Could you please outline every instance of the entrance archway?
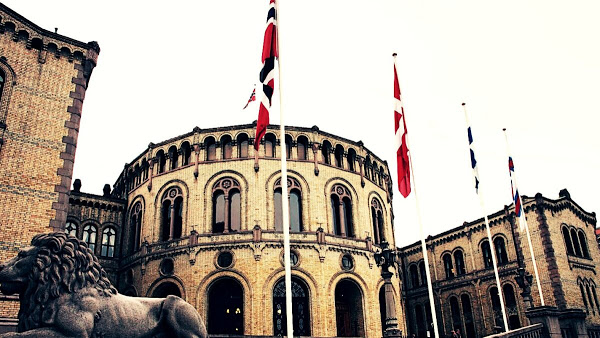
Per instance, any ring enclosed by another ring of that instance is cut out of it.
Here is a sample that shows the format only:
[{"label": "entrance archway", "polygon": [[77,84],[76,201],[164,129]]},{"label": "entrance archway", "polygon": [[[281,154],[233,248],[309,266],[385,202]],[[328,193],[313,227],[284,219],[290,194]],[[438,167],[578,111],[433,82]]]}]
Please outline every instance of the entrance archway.
[{"label": "entrance archway", "polygon": [[208,308],[207,329],[209,334],[225,334],[244,335],[244,309],[243,290],[241,285],[233,279],[229,278],[222,278],[213,283],[208,292]]},{"label": "entrance archway", "polygon": [[[310,319],[309,296],[308,289],[305,283],[300,279],[292,277],[292,294],[293,336],[310,336]],[[285,288],[285,281],[283,278],[275,284],[273,291],[273,323],[275,336],[283,336],[287,335]]]},{"label": "entrance archway", "polygon": [[335,291],[336,318],[337,328],[337,336],[344,337],[348,337],[365,336],[364,319],[362,301],[362,294],[360,289],[353,281],[347,280],[342,280],[337,285]]}]

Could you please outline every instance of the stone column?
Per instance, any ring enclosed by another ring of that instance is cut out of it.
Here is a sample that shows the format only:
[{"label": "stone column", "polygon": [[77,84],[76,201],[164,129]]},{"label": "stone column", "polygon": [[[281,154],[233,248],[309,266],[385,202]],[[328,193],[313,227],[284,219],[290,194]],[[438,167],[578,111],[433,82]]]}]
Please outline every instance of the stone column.
[{"label": "stone column", "polygon": [[170,220],[169,237],[168,239],[171,240],[173,239],[174,231],[175,211],[176,213],[175,207],[175,203],[173,200],[170,206],[170,216],[171,216]]},{"label": "stone column", "polygon": [[385,271],[381,274],[384,280],[385,299],[386,305],[386,313],[384,333],[384,337],[402,337],[402,331],[398,329],[398,323],[396,311],[395,301],[393,292],[393,288],[391,280],[393,273],[388,271]]},{"label": "stone column", "polygon": [[340,218],[339,216],[340,230],[341,237],[342,236],[346,236],[345,221],[345,214],[343,206],[343,200],[340,200],[338,206]]},{"label": "stone column", "polygon": [[229,232],[230,222],[230,207],[228,194],[225,194],[224,197],[225,209],[224,228],[223,233],[227,233]]}]

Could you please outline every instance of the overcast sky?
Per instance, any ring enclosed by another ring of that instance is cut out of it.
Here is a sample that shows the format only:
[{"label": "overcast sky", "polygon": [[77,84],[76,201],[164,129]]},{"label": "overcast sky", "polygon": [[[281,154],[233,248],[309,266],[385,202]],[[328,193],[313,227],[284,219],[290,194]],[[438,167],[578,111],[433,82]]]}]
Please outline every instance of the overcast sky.
[{"label": "overcast sky", "polygon": [[[587,211],[600,211],[600,167],[598,126],[600,109],[600,46],[598,42],[600,1],[423,1],[281,0],[279,13],[282,90],[286,125],[309,127],[317,125],[321,130],[356,141],[360,140],[379,157],[387,160],[392,172],[396,172],[393,117],[393,52],[398,53],[397,64],[425,233],[435,234],[482,216],[471,173],[465,120],[460,103],[467,102],[479,166],[482,192],[488,213],[496,212],[511,201],[503,127],[507,127],[521,193],[532,197],[538,192],[555,200],[561,188],[567,188],[576,202]],[[86,94],[73,177],[82,179],[82,191],[101,194],[103,183],[114,183],[124,165],[147,148],[149,142],[158,142],[191,131],[195,125],[203,128],[250,123],[257,118],[258,104],[242,109],[258,78],[268,0],[194,1],[136,1],[6,0],[2,2],[41,27],[83,41],[97,40],[102,50]],[[397,191],[393,199],[397,245],[403,246],[419,240],[414,193],[404,200]],[[276,93],[270,122],[279,124],[279,107]]]}]

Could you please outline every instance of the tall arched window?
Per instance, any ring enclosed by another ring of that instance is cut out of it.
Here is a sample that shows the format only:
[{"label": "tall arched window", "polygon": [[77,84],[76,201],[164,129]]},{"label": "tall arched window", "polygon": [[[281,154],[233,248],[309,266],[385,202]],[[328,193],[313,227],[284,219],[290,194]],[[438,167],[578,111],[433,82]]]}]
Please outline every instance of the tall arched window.
[{"label": "tall arched window", "polygon": [[339,337],[365,337],[364,317],[362,305],[363,304],[362,293],[357,284],[350,280],[344,279],[337,284],[335,290],[335,307],[336,313],[337,335]]},{"label": "tall arched window", "polygon": [[276,138],[274,134],[270,133],[269,133],[265,135],[264,139],[265,145],[264,150],[265,148],[265,157],[269,157],[271,158],[275,157],[275,152]]},{"label": "tall arched window", "polygon": [[589,250],[588,249],[586,237],[583,231],[582,230],[578,230],[577,232],[580,245],[581,245],[582,257],[586,258],[590,258]]},{"label": "tall arched window", "polygon": [[141,172],[139,164],[136,164],[135,163],[133,175],[134,174],[133,180],[134,184],[133,185],[134,187],[139,185],[141,182]]},{"label": "tall arched window", "polygon": [[448,279],[454,277],[453,269],[452,258],[450,253],[445,253],[442,258],[444,266],[446,278]]},{"label": "tall arched window", "polygon": [[420,285],[419,280],[418,269],[416,264],[412,264],[409,269],[409,271],[412,287],[415,288],[419,286]]},{"label": "tall arched window", "polygon": [[231,136],[227,135],[223,135],[221,138],[222,158],[225,159],[231,159],[233,150],[232,145],[232,140]]},{"label": "tall arched window", "polygon": [[596,307],[600,314],[600,303],[598,303],[598,299],[596,291],[596,288],[595,283],[594,285],[592,281],[590,288],[591,286],[591,289],[593,297]]},{"label": "tall arched window", "polygon": [[515,295],[513,286],[510,284],[505,284],[503,287],[503,294],[505,301],[505,305],[508,317],[509,325],[509,329],[513,330],[521,327],[519,316],[517,303]]},{"label": "tall arched window", "polygon": [[454,255],[454,259],[456,268],[456,274],[458,275],[462,275],[466,273],[465,268],[463,253],[461,250],[456,250],[453,255]]},{"label": "tall arched window", "polygon": [[589,283],[586,283],[585,287],[587,294],[589,303],[592,310],[593,315],[595,315],[595,313],[596,309],[595,309],[593,300],[589,285]]},{"label": "tall arched window", "polygon": [[337,184],[332,187],[331,194],[331,205],[334,229],[334,234],[337,235],[350,237],[354,237],[354,233],[352,219],[352,201],[350,191],[342,185]]},{"label": "tall arched window", "polygon": [[354,149],[350,148],[349,147],[347,154],[347,156],[348,170],[353,171],[355,171],[356,152]]},{"label": "tall arched window", "polygon": [[70,236],[77,237],[77,224],[71,221],[67,221],[65,228],[65,233]]},{"label": "tall arched window", "polygon": [[142,207],[141,202],[137,202],[131,209],[130,220],[130,246],[131,252],[135,252],[139,249],[141,232],[143,211]]},{"label": "tall arched window", "polygon": [[332,146],[330,142],[326,140],[324,140],[321,147],[322,155],[322,163],[327,164],[331,164],[330,157]]},{"label": "tall arched window", "polygon": [[184,166],[189,165],[191,162],[191,148],[190,143],[186,141],[182,144],[180,149],[181,157],[181,165]]},{"label": "tall arched window", "polygon": [[335,160],[335,166],[341,168],[343,168],[343,160],[344,150],[343,146],[342,146],[338,144],[335,148],[335,154],[334,152]]},{"label": "tall arched window", "polygon": [[166,158],[163,150],[159,150],[156,155],[156,161],[158,165],[158,172],[159,174],[165,172],[166,164]]},{"label": "tall arched window", "polygon": [[451,296],[449,299],[452,321],[452,329],[455,330],[460,330],[464,332],[462,328],[463,328],[462,317],[460,311],[459,303],[457,298],[455,296]]},{"label": "tall arched window", "polygon": [[286,134],[285,137],[286,154],[286,158],[289,159],[291,158],[292,152],[293,141],[291,136]]},{"label": "tall arched window", "polygon": [[92,251],[93,252],[95,252],[96,239],[97,235],[97,229],[94,225],[88,224],[84,226],[82,239]]},{"label": "tall arched window", "polygon": [[[302,204],[301,206],[302,199],[300,183],[294,178],[288,177],[287,181],[288,193],[288,200],[290,220],[290,231],[295,232],[299,232],[304,231],[302,221]],[[274,219],[275,221],[275,231],[283,231],[282,222],[282,194],[281,179],[278,179],[275,183],[274,199],[275,215]]]},{"label": "tall arched window", "polygon": [[227,233],[231,231],[239,231],[241,228],[241,197],[240,193],[241,189],[238,181],[228,176],[217,181],[213,187],[212,192],[213,209],[212,232],[215,233]]},{"label": "tall arched window", "polygon": [[114,257],[115,251],[115,243],[116,233],[115,229],[111,227],[108,227],[103,230],[102,235],[101,247],[101,251],[100,255],[104,257],[110,257],[110,258]]},{"label": "tall arched window", "polygon": [[249,143],[248,139],[249,139],[247,134],[243,133],[237,136],[238,157],[241,158],[247,158],[248,156],[248,147]]},{"label": "tall arched window", "polygon": [[168,153],[169,158],[170,162],[170,170],[176,169],[178,167],[179,153],[176,146],[175,147],[174,145],[169,148]]},{"label": "tall arched window", "polygon": [[496,287],[492,287],[491,289],[490,287],[490,295],[492,308],[492,312],[494,320],[495,326],[502,327],[503,327],[503,318],[498,290]]},{"label": "tall arched window", "polygon": [[306,160],[308,159],[307,155],[308,145],[308,139],[304,136],[299,136],[297,140],[297,152],[298,160]]},{"label": "tall arched window", "polygon": [[422,337],[426,337],[426,333],[427,329],[426,326],[426,322],[423,313],[423,308],[424,307],[419,304],[417,304],[414,309],[415,309],[415,316],[416,328],[417,334],[416,332],[417,337],[421,338]]},{"label": "tall arched window", "polygon": [[180,238],[182,234],[182,225],[183,203],[183,195],[181,189],[178,187],[170,187],[165,193],[162,198],[161,236],[160,240],[165,241]]},{"label": "tall arched window", "polygon": [[145,157],[142,161],[142,169],[141,167],[142,173],[142,182],[148,179],[149,171],[149,164],[146,158]]},{"label": "tall arched window", "polygon": [[216,160],[216,143],[215,139],[211,136],[205,139],[204,143],[206,150],[206,160],[208,161],[212,161]]},{"label": "tall arched window", "polygon": [[586,313],[590,313],[589,312],[588,304],[586,296],[584,289],[583,283],[581,282],[580,281],[579,286],[582,298]]},{"label": "tall arched window", "polygon": [[482,257],[484,262],[484,266],[487,270],[487,268],[491,268],[493,265],[491,250],[490,246],[488,241],[483,241],[481,245]]},{"label": "tall arched window", "polygon": [[460,296],[461,300],[462,310],[464,320],[465,330],[465,338],[475,338],[476,334],[473,315],[471,303],[470,298],[468,294],[464,294]]},{"label": "tall arched window", "polygon": [[370,180],[372,179],[372,167],[371,160],[369,155],[367,155],[367,156],[364,163],[364,177]]},{"label": "tall arched window", "polygon": [[371,211],[373,231],[373,240],[375,244],[379,244],[385,240],[384,232],[383,219],[383,210],[381,204],[377,199],[373,198],[371,202]]},{"label": "tall arched window", "polygon": [[420,261],[419,264],[419,269],[421,281],[421,285],[425,285],[427,280],[426,272],[425,267],[426,269],[424,261]]},{"label": "tall arched window", "polygon": [[567,252],[568,255],[574,255],[573,243],[572,243],[569,230],[566,226],[563,226],[562,229],[563,238],[565,243],[565,245]]},{"label": "tall arched window", "polygon": [[575,253],[576,256],[582,257],[582,252],[581,247],[577,234],[576,230],[573,228],[572,227],[570,231],[571,235],[571,240],[572,240]]},{"label": "tall arched window", "polygon": [[[309,295],[308,288],[304,282],[298,278],[292,277],[292,283],[291,287],[292,295],[293,336],[310,336],[311,332],[310,323],[310,318]],[[275,284],[273,291],[273,324],[275,336],[283,336],[287,334],[286,311],[286,291],[284,278],[283,278]]]},{"label": "tall arched window", "polygon": [[378,169],[378,165],[376,161],[374,161],[372,162],[371,171],[371,177],[374,183],[377,184],[379,175]]},{"label": "tall arched window", "polygon": [[497,262],[497,266],[503,265],[508,263],[507,251],[506,250],[504,238],[500,237],[496,237],[494,240],[494,244]]}]

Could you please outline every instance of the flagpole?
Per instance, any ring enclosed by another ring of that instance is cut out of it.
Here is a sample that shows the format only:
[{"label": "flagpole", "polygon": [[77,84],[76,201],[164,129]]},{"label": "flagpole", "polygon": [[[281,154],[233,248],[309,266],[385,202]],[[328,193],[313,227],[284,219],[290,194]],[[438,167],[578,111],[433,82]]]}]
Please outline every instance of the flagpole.
[{"label": "flagpole", "polygon": [[[545,306],[543,294],[536,261],[529,229],[526,219],[524,210],[524,206],[520,194],[517,194],[518,199],[522,209],[520,217],[518,216],[519,221],[519,225],[525,228],[528,242],[529,249],[532,260],[536,282],[541,302],[541,306]],[[516,176],[514,170],[510,175],[516,193],[518,191],[517,184]],[[506,128],[503,128],[503,130],[506,142],[507,151],[509,158],[511,158],[511,154],[509,145],[507,137]]]},{"label": "flagpole", "polygon": [[282,100],[281,61],[280,47],[279,43],[280,23],[279,18],[280,14],[277,0],[275,3],[275,18],[277,34],[276,38],[278,57],[278,79],[280,111],[280,138],[281,160],[281,186],[282,224],[284,240],[284,256],[285,278],[286,304],[287,337],[293,337],[292,291],[291,284],[290,233],[289,207],[287,183],[287,164],[286,160],[287,152],[287,147],[285,141],[284,117]]},{"label": "flagpole", "polygon": [[[498,291],[498,295],[501,307],[504,325],[505,332],[509,331],[507,318],[503,295],[498,271],[495,246],[492,240],[487,213],[485,208],[483,196],[482,192],[477,191],[477,194],[479,198],[481,210],[484,216],[484,218],[488,240],[490,244],[490,248],[496,283]],[[468,128],[470,128],[470,125],[466,108],[466,104],[462,103],[463,108]],[[470,144],[471,149],[473,152],[473,146],[474,145]],[[481,189],[480,187],[475,189]]]},{"label": "flagpole", "polygon": [[[413,166],[413,162],[410,151],[408,151],[409,162],[412,178],[412,182],[416,205],[417,218],[419,226],[421,240],[421,244],[424,260],[429,297],[429,303],[432,316],[434,334],[435,338],[439,338],[439,334],[435,304],[429,262],[426,245],[424,230],[422,225],[422,221],[419,201],[417,193],[415,174]],[[408,149],[411,149],[409,139],[408,133],[406,133],[406,140]],[[396,53],[393,54],[394,60],[394,66],[396,66]],[[403,118],[406,122],[406,117],[403,113]]]}]

